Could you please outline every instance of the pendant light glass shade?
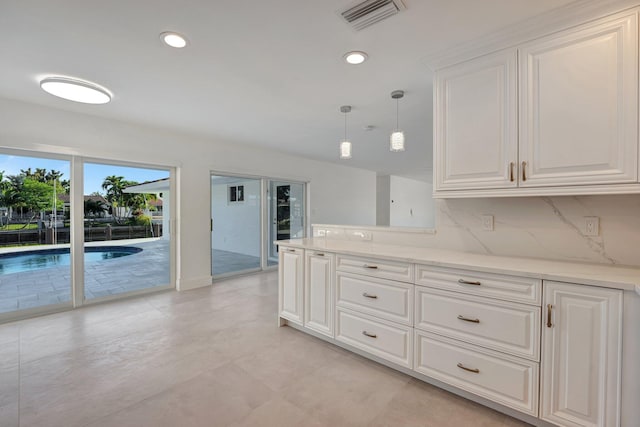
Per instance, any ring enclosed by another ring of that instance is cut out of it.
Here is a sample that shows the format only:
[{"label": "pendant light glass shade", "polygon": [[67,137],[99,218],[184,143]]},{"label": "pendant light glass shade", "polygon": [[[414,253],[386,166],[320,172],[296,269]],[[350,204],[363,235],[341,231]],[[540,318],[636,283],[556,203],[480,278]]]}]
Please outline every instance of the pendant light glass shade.
[{"label": "pendant light glass shade", "polygon": [[351,142],[347,141],[344,141],[340,143],[340,159],[351,159],[352,157],[352,146]]},{"label": "pendant light glass shade", "polygon": [[391,97],[397,101],[397,106],[396,129],[391,133],[390,140],[390,151],[394,152],[405,151],[405,137],[403,132],[399,128],[399,102],[398,100],[404,96],[404,91],[400,90],[396,90],[391,93]]},{"label": "pendant light glass shade", "polygon": [[400,130],[395,130],[390,137],[390,151],[394,152],[401,151],[405,151],[405,138],[404,133]]},{"label": "pendant light glass shade", "polygon": [[352,159],[352,144],[348,141],[347,136],[347,115],[351,110],[351,106],[340,106],[340,112],[344,113],[345,117],[344,138],[340,144],[340,159]]}]

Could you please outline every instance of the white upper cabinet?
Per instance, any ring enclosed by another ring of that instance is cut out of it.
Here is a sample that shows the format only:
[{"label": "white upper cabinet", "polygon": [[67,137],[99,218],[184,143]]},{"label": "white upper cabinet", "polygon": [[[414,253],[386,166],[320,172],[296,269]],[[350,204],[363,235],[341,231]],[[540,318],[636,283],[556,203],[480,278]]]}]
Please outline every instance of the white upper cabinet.
[{"label": "white upper cabinet", "polygon": [[517,187],[516,167],[517,161],[517,51],[513,49],[485,56],[438,71],[435,78],[436,101],[435,116],[435,170],[436,188],[442,190],[500,188]]},{"label": "white upper cabinet", "polygon": [[458,197],[640,193],[638,178],[638,9],[603,18],[524,43],[511,50],[505,50],[444,68],[436,72],[434,83],[434,197]]},{"label": "white upper cabinet", "polygon": [[521,187],[528,187],[636,182],[638,158],[638,54],[637,12],[584,25],[537,40],[520,48],[520,145]]}]

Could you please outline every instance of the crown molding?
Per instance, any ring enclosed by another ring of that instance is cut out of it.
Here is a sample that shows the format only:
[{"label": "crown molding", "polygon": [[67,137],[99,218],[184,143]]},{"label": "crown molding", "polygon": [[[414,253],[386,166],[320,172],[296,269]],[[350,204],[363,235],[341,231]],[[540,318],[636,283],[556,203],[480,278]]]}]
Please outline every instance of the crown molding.
[{"label": "crown molding", "polygon": [[472,41],[430,53],[423,57],[421,62],[434,71],[457,63],[500,50],[512,47],[546,35],[597,19],[640,5],[640,0],[577,0],[570,3],[488,34]]}]

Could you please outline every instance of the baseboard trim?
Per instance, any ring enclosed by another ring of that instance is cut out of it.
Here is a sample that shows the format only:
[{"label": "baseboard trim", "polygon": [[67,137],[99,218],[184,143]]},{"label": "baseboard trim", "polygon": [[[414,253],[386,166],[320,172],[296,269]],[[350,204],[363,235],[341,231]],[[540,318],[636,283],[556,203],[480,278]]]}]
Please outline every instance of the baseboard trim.
[{"label": "baseboard trim", "polygon": [[203,276],[194,278],[182,279],[178,279],[176,285],[176,289],[179,291],[184,291],[206,287],[212,285],[212,281],[213,279],[211,275]]}]

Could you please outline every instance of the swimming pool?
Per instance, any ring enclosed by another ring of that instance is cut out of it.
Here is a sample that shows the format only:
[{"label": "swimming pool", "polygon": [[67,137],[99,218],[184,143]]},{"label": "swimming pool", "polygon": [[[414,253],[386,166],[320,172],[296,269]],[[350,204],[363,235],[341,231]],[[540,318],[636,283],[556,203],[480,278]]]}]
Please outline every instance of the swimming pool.
[{"label": "swimming pool", "polygon": [[[58,249],[52,249],[28,251],[0,254],[0,274],[6,274],[17,273],[36,270],[59,266],[66,266],[70,265],[70,248],[60,248]],[[85,262],[92,262],[119,258],[141,252],[142,248],[123,246],[107,246],[103,247],[85,247]]]}]

